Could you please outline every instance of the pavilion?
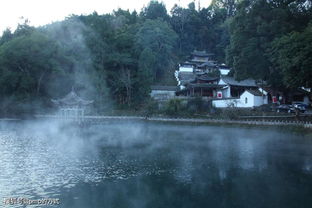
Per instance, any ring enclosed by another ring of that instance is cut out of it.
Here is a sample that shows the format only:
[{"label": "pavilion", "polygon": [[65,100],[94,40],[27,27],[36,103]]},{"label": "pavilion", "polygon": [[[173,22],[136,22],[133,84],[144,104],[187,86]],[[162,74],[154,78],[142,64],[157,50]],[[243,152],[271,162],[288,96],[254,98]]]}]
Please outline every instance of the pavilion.
[{"label": "pavilion", "polygon": [[74,90],[73,88],[72,91],[63,98],[59,99],[51,99],[52,102],[59,107],[60,111],[60,115],[62,118],[66,118],[79,119],[84,117],[85,109],[86,107],[94,102],[93,100],[85,100],[78,96]]}]

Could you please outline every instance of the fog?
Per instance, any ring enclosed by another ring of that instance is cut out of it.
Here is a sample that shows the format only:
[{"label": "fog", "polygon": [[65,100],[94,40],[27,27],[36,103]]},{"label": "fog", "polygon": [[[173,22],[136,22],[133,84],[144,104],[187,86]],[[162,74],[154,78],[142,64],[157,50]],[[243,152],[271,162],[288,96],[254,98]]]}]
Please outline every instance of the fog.
[{"label": "fog", "polygon": [[[311,153],[312,141],[304,135],[286,132],[282,133],[276,129],[256,129],[210,126],[197,126],[162,124],[143,122],[114,122],[108,121],[101,124],[81,128],[77,125],[64,122],[49,120],[34,120],[36,121],[2,122],[0,126],[0,197],[24,197],[32,199],[45,198],[61,198],[61,207],[125,207],[163,207],[167,204],[173,203],[168,207],[191,207],[212,205],[216,207],[230,207],[233,200],[240,204],[246,200],[251,205],[257,205],[253,200],[258,199],[258,191],[266,196],[260,204],[276,203],[280,200],[286,198],[288,194],[292,193],[294,198],[301,199],[311,193],[312,166]],[[292,192],[301,189],[301,195]],[[223,204],[217,204],[218,200],[223,200]],[[286,187],[292,186],[291,190]]]}]

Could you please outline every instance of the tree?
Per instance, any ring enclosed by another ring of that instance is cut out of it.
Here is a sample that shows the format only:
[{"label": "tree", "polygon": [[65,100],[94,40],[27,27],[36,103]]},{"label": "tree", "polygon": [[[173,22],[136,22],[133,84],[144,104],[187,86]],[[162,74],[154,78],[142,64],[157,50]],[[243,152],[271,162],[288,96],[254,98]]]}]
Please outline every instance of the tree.
[{"label": "tree", "polygon": [[[176,34],[167,23],[160,20],[146,20],[140,28],[136,35],[136,42],[138,49],[144,51],[144,49],[149,48],[153,53],[156,58],[155,64],[152,69],[153,78],[154,82],[158,82],[162,81],[170,70],[171,64],[174,58],[173,56],[174,48],[176,44],[177,36]],[[168,76],[173,76],[170,73]],[[171,70],[172,73],[174,72]]]},{"label": "tree", "polygon": [[5,44],[1,47],[0,54],[1,59],[0,60],[1,66],[7,69],[11,72],[17,75],[29,77],[29,86],[24,86],[26,91],[30,92],[34,89],[35,94],[38,96],[42,87],[43,80],[47,74],[52,72],[52,70],[58,68],[57,64],[55,61],[57,53],[57,47],[56,43],[51,40],[40,32],[35,32],[30,35],[17,38]]},{"label": "tree", "polygon": [[171,12],[171,16],[170,22],[174,30],[178,35],[179,51],[179,55],[184,59],[186,58],[182,56],[190,55],[188,54],[195,49],[200,50],[207,50],[215,54],[217,60],[224,62],[225,56],[225,52],[224,48],[227,46],[229,38],[227,26],[226,22],[227,18],[226,10],[217,6],[211,6],[207,8],[203,8],[197,11],[194,2],[189,4],[188,8],[183,8],[176,5],[172,8]]},{"label": "tree", "polygon": [[[0,48],[0,71],[1,101],[5,102],[9,98],[11,97],[12,104],[17,106],[21,103],[28,104],[32,102],[45,102],[47,97],[47,89],[51,80],[51,76],[57,78],[58,73],[60,75],[64,72],[61,66],[60,60],[62,60],[63,53],[61,55],[57,43],[50,39],[46,35],[38,31],[33,31],[32,33],[19,36],[3,44]],[[37,106],[27,106],[31,109]],[[6,111],[6,108],[1,110]]]},{"label": "tree", "polygon": [[14,37],[24,36],[25,35],[29,35],[33,32],[35,31],[35,27],[29,25],[29,20],[27,19],[25,19],[23,24],[18,24],[17,28],[14,33]]},{"label": "tree", "polygon": [[211,4],[212,4],[212,7],[217,9],[222,8],[224,8],[226,11],[226,13],[228,17],[234,16],[238,2],[238,0],[213,0]]},{"label": "tree", "polygon": [[166,8],[164,4],[159,2],[156,0],[151,0],[148,5],[147,7],[143,8],[142,13],[141,11],[141,16],[142,16],[147,19],[151,19],[154,20],[159,18],[163,20],[168,20],[169,18]]},{"label": "tree", "polygon": [[184,46],[186,43],[185,33],[188,31],[184,30],[188,20],[188,14],[187,10],[182,8],[175,4],[173,8],[171,10],[171,17],[170,21],[172,26],[174,30],[178,35],[179,51],[180,55],[183,55],[186,47]]},{"label": "tree", "polygon": [[251,78],[266,80],[272,83],[278,80],[270,80],[275,78],[271,73],[272,64],[271,64],[269,55],[267,56],[266,52],[270,47],[273,40],[282,36],[297,28],[296,19],[297,15],[292,10],[293,5],[296,1],[271,1],[259,0],[261,1],[246,0],[238,5],[236,14],[230,22],[230,43],[227,49],[227,63],[234,68],[236,78],[240,79]]},{"label": "tree", "polygon": [[0,39],[0,46],[6,42],[7,42],[13,38],[13,35],[10,29],[6,28],[8,29],[4,30],[2,35]]},{"label": "tree", "polygon": [[150,88],[153,81],[153,78],[151,69],[155,66],[156,62],[156,58],[153,52],[150,48],[145,48],[140,55],[138,65],[137,79],[136,86],[136,91],[135,96],[137,96],[138,100],[144,101],[144,99],[148,97],[150,92],[151,88]]},{"label": "tree", "polygon": [[283,76],[282,77],[283,84],[288,88],[296,88],[301,87],[312,88],[312,72],[311,68],[312,64],[312,27],[312,23],[302,32],[292,32],[277,39],[272,42],[272,47],[269,52],[270,59],[274,65],[274,70],[282,72]]}]

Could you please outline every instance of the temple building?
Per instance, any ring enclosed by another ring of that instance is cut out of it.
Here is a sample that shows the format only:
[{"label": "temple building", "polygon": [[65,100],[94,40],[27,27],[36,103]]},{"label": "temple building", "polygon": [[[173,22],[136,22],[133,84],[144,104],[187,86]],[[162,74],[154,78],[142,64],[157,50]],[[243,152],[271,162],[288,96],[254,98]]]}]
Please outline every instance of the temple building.
[{"label": "temple building", "polygon": [[213,61],[213,58],[214,54],[210,53],[205,52],[207,51],[200,51],[194,50],[191,54],[191,62],[200,64],[205,63],[209,61]]},{"label": "temple building", "polygon": [[216,107],[226,107],[230,106],[243,107],[253,107],[262,105],[268,103],[268,93],[259,86],[263,86],[252,79],[247,79],[239,81],[228,75],[231,69],[224,64],[220,64],[213,60],[214,55],[205,51],[197,51],[195,50],[187,61],[179,64],[179,70],[175,71],[175,76],[178,83],[178,89],[176,92],[176,96],[183,98],[198,97],[204,97],[212,101],[212,104]]},{"label": "temple building", "polygon": [[311,102],[310,99],[311,89],[305,89],[303,88],[290,91],[286,93],[278,92],[274,90],[263,80],[255,80],[250,78],[242,80],[237,80],[233,77],[230,74],[231,69],[227,66],[214,60],[214,54],[203,51],[194,50],[187,60],[179,64],[178,68],[174,74],[177,82],[177,86],[157,86],[152,89],[151,97],[157,100],[169,100],[173,98],[177,99],[188,100],[194,97],[201,97],[208,101],[211,101],[213,106],[217,108],[236,107],[243,108],[251,108],[272,103],[278,104],[283,103],[302,103],[309,106]]},{"label": "temple building", "polygon": [[235,80],[233,77],[227,76],[221,76],[218,84],[222,86],[224,86],[221,91],[222,95],[222,97],[238,97],[243,94],[246,90],[256,90],[259,88],[257,82],[253,79],[247,79],[239,81]]},{"label": "temple building", "polygon": [[85,112],[85,108],[89,105],[93,103],[93,100],[85,100],[78,96],[74,90],[73,88],[72,91],[63,98],[59,99],[51,99],[51,100],[55,105],[59,107],[59,115],[63,118],[79,119],[84,117]]},{"label": "temple building", "polygon": [[177,96],[183,95],[184,96],[195,96],[216,97],[216,91],[218,89],[222,90],[220,89],[224,86],[218,85],[219,79],[218,77],[214,77],[210,76],[205,73],[201,73],[203,74],[194,74],[194,76],[193,77],[189,76],[189,77],[182,78],[184,76],[180,76],[180,78],[184,79],[185,80],[181,80],[183,85],[183,87],[179,90],[176,93]]},{"label": "temple building", "polygon": [[[191,82],[196,78],[201,79],[200,77],[204,75],[204,76],[213,78],[213,79],[220,76],[221,75],[226,75],[230,72],[230,68],[228,67],[224,64],[219,64],[213,59],[214,55],[214,54],[206,52],[207,51],[200,51],[194,50],[191,54],[190,58],[186,61],[179,64],[179,68],[175,73],[176,80],[178,81],[178,85],[180,89],[181,90],[182,90],[188,86],[184,85],[187,84]],[[204,81],[208,81],[207,79]]]}]

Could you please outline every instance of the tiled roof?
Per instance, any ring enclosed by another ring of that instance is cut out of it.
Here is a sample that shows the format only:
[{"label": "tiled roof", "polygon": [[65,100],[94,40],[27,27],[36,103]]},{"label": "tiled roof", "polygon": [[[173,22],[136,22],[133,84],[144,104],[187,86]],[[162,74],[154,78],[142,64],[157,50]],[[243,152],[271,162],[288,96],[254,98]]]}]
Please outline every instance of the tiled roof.
[{"label": "tiled roof", "polygon": [[85,100],[79,97],[73,89],[72,91],[63,98],[59,99],[51,99],[52,102],[57,105],[67,105],[71,106],[82,105],[87,105],[93,103],[93,100]]},{"label": "tiled roof", "polygon": [[204,66],[210,67],[214,67],[218,66],[214,63],[210,61],[209,62],[205,62],[197,66],[200,67],[206,67]]},{"label": "tiled roof", "polygon": [[206,74],[201,74],[203,75],[198,75],[197,78],[198,80],[209,81],[215,81],[219,79],[218,77],[212,77]]},{"label": "tiled roof", "polygon": [[189,83],[191,84],[187,85],[187,88],[221,88],[224,86],[222,85],[215,84],[201,83]]},{"label": "tiled roof", "polygon": [[257,87],[256,81],[252,79],[247,79],[239,81],[235,80],[233,77],[227,76],[222,76],[221,78],[226,84],[234,86],[252,87]]},{"label": "tiled roof", "polygon": [[180,72],[178,75],[179,80],[182,81],[191,81],[195,80],[195,76],[197,76],[193,73],[187,72]]},{"label": "tiled roof", "polygon": [[247,92],[248,92],[255,96],[262,96],[265,94],[261,93],[258,89],[256,90],[247,90]]},{"label": "tiled roof", "polygon": [[215,54],[209,53],[208,53],[205,51],[200,51],[194,50],[191,54],[195,56],[203,56],[201,57],[211,56]]},{"label": "tiled roof", "polygon": [[155,90],[163,90],[170,91],[174,91],[178,90],[178,86],[170,86],[158,85],[154,85],[150,87],[152,88],[150,89]]}]

